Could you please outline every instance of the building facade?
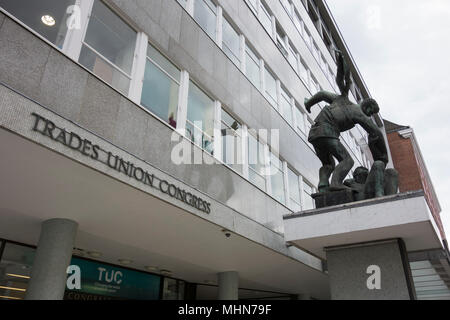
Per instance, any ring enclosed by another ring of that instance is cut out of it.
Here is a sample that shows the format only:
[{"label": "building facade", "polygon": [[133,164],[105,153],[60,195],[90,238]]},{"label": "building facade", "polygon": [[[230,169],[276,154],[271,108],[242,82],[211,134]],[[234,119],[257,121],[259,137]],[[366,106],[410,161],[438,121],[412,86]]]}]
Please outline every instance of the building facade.
[{"label": "building facade", "polygon": [[450,299],[450,294],[449,285],[450,283],[448,258],[449,254],[445,231],[440,217],[441,209],[438,198],[435,191],[418,142],[413,129],[408,126],[399,125],[384,119],[387,136],[391,151],[393,163],[399,174],[399,186],[400,192],[404,192],[422,190],[431,213],[436,223],[443,241],[443,249],[424,252],[413,252],[408,255],[411,263],[418,299],[428,300],[435,299]]},{"label": "building facade", "polygon": [[[320,89],[337,92],[335,83],[336,65],[333,48],[337,48],[351,56],[327,6],[321,1],[299,0],[148,0],[44,0],[40,1],[0,0],[0,127],[2,151],[0,225],[1,251],[0,296],[5,299],[38,298],[94,299],[117,298],[142,299],[281,298],[329,298],[328,280],[323,260],[285,242],[283,216],[315,208],[311,196],[316,190],[320,163],[307,139],[308,131],[321,108],[315,107],[310,115],[302,102]],[[341,137],[358,166],[370,166],[372,159],[367,147],[367,136],[361,128],[356,127]],[[353,84],[349,98],[356,102],[371,96],[354,62],[350,60]],[[66,288],[66,265],[80,266],[83,290]],[[381,116],[373,119],[383,129]],[[42,270],[56,268],[52,276]]]},{"label": "building facade", "polygon": [[403,192],[423,190],[429,207],[436,222],[439,228],[442,238],[446,239],[445,233],[440,216],[441,208],[428,171],[413,129],[408,126],[404,126],[393,123],[389,121],[385,120],[385,126],[394,166],[398,168],[399,176],[399,191]]}]

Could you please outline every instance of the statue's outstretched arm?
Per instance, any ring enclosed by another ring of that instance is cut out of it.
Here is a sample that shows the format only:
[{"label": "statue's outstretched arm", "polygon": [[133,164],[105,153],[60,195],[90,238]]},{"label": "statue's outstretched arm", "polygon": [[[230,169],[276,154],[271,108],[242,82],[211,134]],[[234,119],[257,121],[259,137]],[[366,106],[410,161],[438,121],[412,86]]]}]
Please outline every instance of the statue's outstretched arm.
[{"label": "statue's outstretched arm", "polygon": [[350,77],[350,70],[342,52],[338,50],[335,50],[337,54],[336,53],[337,59],[337,69],[336,82],[339,88],[342,95],[347,96],[350,89],[351,83],[352,83]]},{"label": "statue's outstretched arm", "polygon": [[369,135],[369,147],[373,157],[375,161],[379,160],[387,164],[388,160],[387,150],[382,132],[368,117],[361,117],[358,122]]},{"label": "statue's outstretched arm", "polygon": [[332,103],[337,97],[338,99],[338,95],[335,94],[330,92],[324,91],[320,91],[314,95],[309,99],[305,98],[304,105],[305,103],[305,107],[309,114],[311,112],[310,110],[312,106],[323,101],[330,103]]}]

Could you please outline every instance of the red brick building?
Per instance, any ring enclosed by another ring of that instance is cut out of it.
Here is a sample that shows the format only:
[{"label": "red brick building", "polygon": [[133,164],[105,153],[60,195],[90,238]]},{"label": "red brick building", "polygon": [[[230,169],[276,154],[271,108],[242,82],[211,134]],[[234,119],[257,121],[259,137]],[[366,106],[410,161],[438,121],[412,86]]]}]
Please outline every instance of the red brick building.
[{"label": "red brick building", "polygon": [[403,126],[384,120],[390,149],[394,166],[399,174],[399,186],[400,192],[423,190],[425,194],[426,201],[440,231],[442,238],[446,239],[442,222],[440,216],[441,208],[437,197],[422,154],[416,138],[414,134],[414,130],[408,126]]}]

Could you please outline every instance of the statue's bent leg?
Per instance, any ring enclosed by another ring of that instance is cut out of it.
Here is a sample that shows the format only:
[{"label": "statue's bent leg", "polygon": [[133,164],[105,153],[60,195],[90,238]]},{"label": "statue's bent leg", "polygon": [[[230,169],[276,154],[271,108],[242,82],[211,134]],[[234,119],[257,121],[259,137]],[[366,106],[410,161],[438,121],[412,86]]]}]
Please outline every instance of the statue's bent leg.
[{"label": "statue's bent leg", "polygon": [[326,147],[327,146],[326,141],[324,144],[323,139],[321,139],[313,144],[313,145],[317,155],[322,162],[322,166],[319,171],[319,183],[318,188],[319,192],[324,192],[328,189],[329,185],[329,180],[335,168],[335,162],[331,154]]},{"label": "statue's bent leg", "polygon": [[398,171],[394,169],[390,168],[392,169],[386,169],[384,175],[384,187],[385,195],[392,195],[397,193],[398,191]]},{"label": "statue's bent leg", "polygon": [[370,199],[378,197],[384,196],[384,185],[385,167],[385,163],[382,161],[375,161],[369,173],[364,189],[365,199]]},{"label": "statue's bent leg", "polygon": [[330,143],[330,150],[332,154],[339,162],[339,163],[334,170],[333,176],[331,182],[331,187],[336,187],[338,188],[343,187],[343,182],[346,177],[350,171],[354,164],[354,161],[346,149],[341,143],[338,139],[329,139]]},{"label": "statue's bent leg", "polygon": [[326,166],[322,166],[319,171],[319,177],[320,179],[318,187],[319,192],[325,192],[329,187],[329,179],[335,167],[331,165],[324,165]]}]

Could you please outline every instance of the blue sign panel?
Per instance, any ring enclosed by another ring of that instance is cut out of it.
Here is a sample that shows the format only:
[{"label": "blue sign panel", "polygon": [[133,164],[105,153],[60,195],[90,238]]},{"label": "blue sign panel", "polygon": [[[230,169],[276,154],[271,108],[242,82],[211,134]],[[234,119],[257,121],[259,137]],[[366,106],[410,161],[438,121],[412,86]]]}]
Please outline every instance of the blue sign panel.
[{"label": "blue sign panel", "polygon": [[87,260],[72,257],[71,264],[79,267],[81,272],[81,289],[71,289],[72,292],[76,292],[125,299],[150,300],[159,300],[161,277],[141,272],[103,264]]}]

